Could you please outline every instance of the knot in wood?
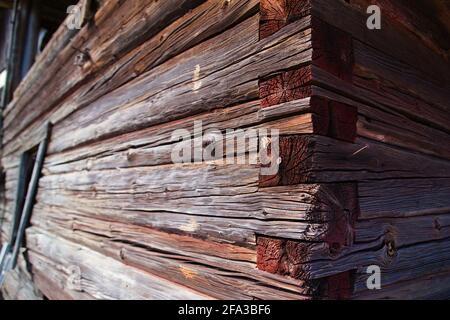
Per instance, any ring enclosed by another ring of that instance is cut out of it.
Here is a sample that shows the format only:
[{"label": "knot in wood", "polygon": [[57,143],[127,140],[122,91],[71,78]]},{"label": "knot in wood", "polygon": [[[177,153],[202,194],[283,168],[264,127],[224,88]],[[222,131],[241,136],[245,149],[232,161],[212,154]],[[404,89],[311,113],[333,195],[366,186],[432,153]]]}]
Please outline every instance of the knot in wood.
[{"label": "knot in wood", "polygon": [[231,0],[224,0],[222,5],[222,9],[226,9],[231,3]]},{"label": "knot in wood", "polygon": [[123,248],[119,250],[119,256],[121,260],[125,260],[125,248],[124,250]]},{"label": "knot in wood", "polygon": [[131,162],[132,161],[135,159],[136,155],[134,151],[135,150],[129,149],[126,153],[126,157],[127,161]]},{"label": "knot in wood", "polygon": [[82,67],[80,66],[82,66],[90,60],[90,56],[88,52],[79,52],[75,57],[74,65]]},{"label": "knot in wood", "polygon": [[396,253],[396,249],[395,242],[391,240],[386,242],[387,253],[389,257],[394,257]]}]

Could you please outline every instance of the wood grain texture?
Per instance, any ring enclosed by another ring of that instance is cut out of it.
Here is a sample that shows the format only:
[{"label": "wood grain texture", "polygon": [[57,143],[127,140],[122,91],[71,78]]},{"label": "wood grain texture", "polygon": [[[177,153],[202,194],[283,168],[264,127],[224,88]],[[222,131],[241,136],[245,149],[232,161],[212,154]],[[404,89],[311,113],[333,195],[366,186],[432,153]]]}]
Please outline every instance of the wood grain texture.
[{"label": "wood grain texture", "polygon": [[[48,101],[44,101],[27,115],[36,119],[25,131],[26,138],[22,139],[18,137],[22,143],[34,137],[41,124],[46,121],[57,123],[76,110],[85,107],[102,96],[127,83],[147,71],[161,64],[180,53],[200,43],[204,40],[232,26],[255,12],[257,1],[251,0],[233,1],[233,4],[224,8],[221,0],[210,0],[190,11],[149,39],[137,47],[131,46],[126,54],[122,57],[115,55],[108,68],[104,65],[96,64],[83,69],[83,77],[79,85],[74,90],[73,85],[69,87],[71,91],[63,99],[52,111],[37,118],[35,113],[42,112],[42,108],[48,108]],[[133,5],[132,1],[120,5],[113,1],[107,1],[104,7],[97,12],[95,23],[99,27],[106,23],[103,19],[117,10],[127,10],[129,4]],[[76,43],[95,36],[96,28],[92,27],[82,30],[73,41],[76,48],[81,47],[82,43]],[[33,80],[37,75],[31,71],[30,76],[30,82],[36,86],[46,84],[51,86],[55,78],[48,78],[49,83],[41,79],[40,83]],[[72,74],[65,72],[63,68],[59,68],[62,77],[79,77],[79,71]],[[135,10],[123,14],[123,19],[135,13]],[[116,44],[110,41],[107,45],[98,47],[106,48]],[[149,6],[148,0],[139,4]],[[91,46],[95,48],[98,44],[92,41]],[[67,69],[73,68],[69,60]],[[12,108],[13,103],[10,108],[17,111],[22,107]],[[58,96],[56,92],[52,92],[53,98]],[[59,66],[56,60],[52,66]],[[73,80],[64,80],[72,84]],[[50,72],[45,75],[54,75]],[[15,128],[7,131],[13,132]],[[193,28],[198,32],[192,32]],[[57,57],[62,59],[61,54]],[[140,16],[135,16],[138,20]],[[18,131],[13,134],[17,135]],[[135,9],[139,10],[139,6]]]},{"label": "wood grain texture", "polygon": [[[55,126],[54,140],[49,147],[50,152],[61,151],[89,141],[93,141],[126,132],[130,132],[142,128],[239,103],[257,97],[257,80],[263,71],[270,74],[272,65],[276,68],[290,67],[308,60],[310,55],[307,25],[307,19],[291,25],[285,29],[285,36],[260,42],[253,35],[257,26],[256,18],[250,18],[237,29],[221,34],[219,39],[214,39],[183,54],[178,60],[190,57],[189,61],[170,68],[166,65],[152,70],[148,75],[130,83],[111,94],[103,97],[72,117]],[[234,47],[226,60],[217,61],[216,56],[223,54],[223,44],[226,40]],[[195,90],[196,85],[193,80],[195,67],[199,66],[202,78],[198,84],[208,83],[208,86],[202,86]],[[72,132],[70,140],[66,139],[63,132]],[[211,91],[209,86],[215,86],[215,90]],[[275,56],[273,52],[284,52]],[[220,72],[213,72],[217,67]],[[177,64],[177,59],[171,62]],[[253,55],[259,58],[254,60]],[[236,62],[230,65],[230,61]]]},{"label": "wood grain texture", "polygon": [[261,40],[272,35],[290,23],[309,15],[311,7],[311,0],[261,0],[260,5],[260,21],[259,36]]},{"label": "wood grain texture", "polygon": [[[436,0],[408,5],[407,1],[375,0],[382,9],[382,30],[368,30],[366,26],[368,0],[263,0],[133,1],[104,0],[92,20],[77,32],[61,27],[14,94],[14,99],[4,112],[2,159],[5,187],[0,189],[1,241],[10,237],[18,186],[20,155],[45,137],[45,123],[54,124],[24,249],[17,268],[9,275],[2,295],[10,299],[351,299],[448,298],[450,271],[450,183],[449,70],[447,9]],[[246,151],[235,150],[236,136],[225,136],[228,129],[240,130],[237,137],[245,137],[245,130],[280,130],[279,155],[273,136],[253,143],[245,142]],[[369,265],[381,266],[382,291],[368,291],[366,284]],[[173,163],[172,151],[181,145],[191,152],[188,163]],[[209,159],[194,158],[195,146],[214,148],[217,152]],[[267,175],[262,151],[279,167],[277,173]],[[224,137],[214,139],[202,133],[214,129]],[[174,130],[182,130],[183,144],[172,138]],[[204,132],[193,132],[200,121]]]},{"label": "wood grain texture", "polygon": [[[124,300],[135,299],[163,299],[174,298],[191,300],[196,299],[206,299],[207,297],[154,275],[126,266],[87,248],[71,242],[41,233],[35,234],[30,230],[27,236],[29,241],[33,243],[33,249],[30,253],[30,260],[39,271],[52,270],[51,264],[61,265],[66,267],[59,271],[61,279],[70,287],[65,290],[71,290],[79,292],[85,292],[96,299],[120,299]],[[49,260],[44,254],[50,250],[55,253]]]},{"label": "wood grain texture", "polygon": [[[78,87],[81,81],[85,81],[94,72],[100,68],[108,66],[110,62],[119,57],[126,49],[137,45],[156,34],[162,28],[205,0],[188,1],[184,0],[172,0],[161,2],[132,0],[125,2],[111,1],[100,9],[93,24],[86,25],[71,42],[70,46],[63,47],[64,53],[59,55],[61,60],[50,64],[52,70],[46,70],[44,79],[40,78],[39,81],[29,81],[37,86],[37,90],[33,91],[29,89],[17,97],[24,101],[18,107],[16,101],[8,107],[11,112],[7,114],[5,121],[5,127],[14,126],[20,131],[34,119],[47,109],[35,104],[47,99],[46,108],[50,107],[71,91]],[[73,64],[76,55],[81,52],[88,54],[89,58],[82,68],[74,68]],[[123,14],[121,22],[106,18],[112,11],[119,16]],[[73,70],[68,80],[67,70]],[[51,86],[41,87],[51,81]],[[28,110],[23,110],[26,105]],[[33,112],[36,107],[37,112]],[[22,120],[18,123],[18,119]]]},{"label": "wood grain texture", "polygon": [[[311,185],[299,186],[293,192],[290,188],[258,189],[259,169],[250,167],[244,170],[238,166],[226,166],[202,165],[195,169],[190,166],[186,166],[167,176],[166,171],[155,170],[152,178],[151,171],[134,171],[137,177],[146,176],[145,181],[138,178],[133,191],[129,189],[130,178],[129,174],[107,178],[102,185],[98,175],[92,180],[87,175],[84,179],[86,184],[82,185],[81,178],[74,175],[59,178],[73,178],[79,182],[77,187],[67,180],[58,182],[52,178],[46,182],[42,180],[42,187],[35,210],[39,208],[56,211],[50,207],[55,206],[64,211],[114,219],[165,230],[179,232],[233,242],[254,244],[255,232],[259,231],[276,236],[282,235],[298,239],[315,239],[322,228],[318,223],[317,230],[307,228],[310,223],[323,219],[322,210],[316,209],[315,192],[317,186]],[[70,205],[73,201],[81,202],[85,204],[74,211]],[[119,183],[114,187],[110,184],[111,178]],[[191,184],[193,177],[201,178],[196,180],[195,186]],[[60,183],[65,185],[69,188],[63,191]],[[149,181],[154,178],[158,185]],[[243,205],[247,208],[242,211]]]},{"label": "wood grain texture", "polygon": [[[70,219],[64,220],[35,220],[36,224],[43,227],[48,231],[93,249],[113,258],[122,263],[147,271],[174,282],[193,288],[210,296],[223,299],[234,297],[241,299],[297,299],[306,298],[304,286],[301,282],[260,272],[254,269],[254,250],[227,244],[220,244],[185,236],[165,233],[146,228],[123,224],[78,217],[73,223]],[[66,228],[72,223],[74,228]],[[231,288],[240,288],[237,292]]]}]

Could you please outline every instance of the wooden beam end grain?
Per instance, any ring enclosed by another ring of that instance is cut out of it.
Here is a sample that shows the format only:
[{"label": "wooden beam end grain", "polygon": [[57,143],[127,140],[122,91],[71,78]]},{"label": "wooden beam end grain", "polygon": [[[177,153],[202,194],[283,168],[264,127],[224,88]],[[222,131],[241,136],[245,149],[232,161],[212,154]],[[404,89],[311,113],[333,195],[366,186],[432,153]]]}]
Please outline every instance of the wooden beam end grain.
[{"label": "wooden beam end grain", "polygon": [[270,237],[263,235],[257,235],[257,269],[275,274],[287,276],[304,281],[309,287],[311,294],[318,299],[351,299],[355,279],[352,271],[345,272],[327,277],[318,277],[314,276],[316,270],[311,269],[314,264],[309,263],[318,257],[325,258],[331,258],[340,254],[344,248],[352,246],[354,241],[355,222],[359,214],[357,183],[341,183],[337,184],[322,184],[312,196],[316,199],[310,215],[313,222],[326,224],[326,228],[319,228],[326,231],[318,231],[314,241],[300,241]]},{"label": "wooden beam end grain", "polygon": [[287,276],[292,277],[290,278],[305,280],[307,276],[300,262],[308,260],[309,251],[309,244],[305,242],[301,242],[287,239],[280,239],[263,236],[257,236],[257,268],[260,270],[275,274]]},{"label": "wooden beam end grain", "polygon": [[[292,185],[300,184],[309,180],[308,169],[312,164],[312,154],[314,151],[314,147],[315,141],[307,138],[307,136],[296,135],[294,136],[283,136],[279,137],[279,166],[278,171],[276,174],[268,176],[260,175],[259,187],[268,187]],[[271,154],[271,145],[269,145],[267,154]]]},{"label": "wooden beam end grain", "polygon": [[283,72],[269,77],[260,79],[259,84],[259,91],[261,102],[261,107],[264,108],[280,104],[291,101],[305,98],[311,96],[311,91],[312,69],[310,65]]},{"label": "wooden beam end grain", "polygon": [[290,23],[310,14],[311,6],[311,0],[261,0],[260,7],[260,39],[267,38]]},{"label": "wooden beam end grain", "polygon": [[312,84],[314,77],[311,64],[298,68],[281,72],[275,75],[265,78],[260,79],[259,84],[259,91],[261,108],[266,108],[301,99],[311,97],[310,104],[310,109],[312,116],[314,134],[326,136],[336,139],[351,142],[355,142],[358,116],[357,108],[353,106],[326,98],[315,95],[312,89]]}]

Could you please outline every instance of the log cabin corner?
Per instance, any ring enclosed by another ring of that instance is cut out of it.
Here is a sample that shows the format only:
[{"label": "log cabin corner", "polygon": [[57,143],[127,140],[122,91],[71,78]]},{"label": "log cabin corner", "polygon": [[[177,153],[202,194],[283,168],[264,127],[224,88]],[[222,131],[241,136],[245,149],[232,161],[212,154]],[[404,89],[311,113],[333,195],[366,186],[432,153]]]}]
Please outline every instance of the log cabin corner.
[{"label": "log cabin corner", "polygon": [[[4,299],[186,299],[296,299],[450,299],[450,3],[445,0],[138,0],[63,0],[0,0],[1,183],[0,188],[1,292]],[[371,7],[379,9],[380,26],[370,27]]]}]

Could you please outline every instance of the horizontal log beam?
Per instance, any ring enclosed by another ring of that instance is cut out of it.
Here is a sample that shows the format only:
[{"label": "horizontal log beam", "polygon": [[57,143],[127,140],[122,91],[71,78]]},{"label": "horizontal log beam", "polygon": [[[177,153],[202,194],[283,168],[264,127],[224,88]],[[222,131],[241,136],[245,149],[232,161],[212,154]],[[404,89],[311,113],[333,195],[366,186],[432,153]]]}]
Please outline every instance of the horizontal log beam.
[{"label": "horizontal log beam", "polygon": [[[167,299],[174,298],[190,300],[205,299],[209,297],[156,276],[122,264],[101,254],[80,245],[43,233],[35,233],[29,229],[27,236],[31,249],[29,255],[34,267],[45,273],[55,271],[54,265],[65,265],[67,269],[59,273],[63,281],[69,285],[69,290],[74,290],[78,292],[84,292],[97,299],[145,299]],[[55,253],[51,258],[44,258],[49,250]]]}]

